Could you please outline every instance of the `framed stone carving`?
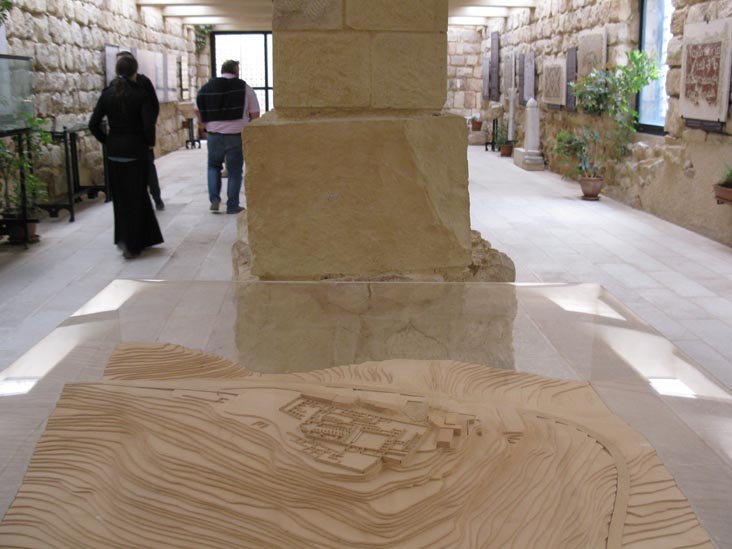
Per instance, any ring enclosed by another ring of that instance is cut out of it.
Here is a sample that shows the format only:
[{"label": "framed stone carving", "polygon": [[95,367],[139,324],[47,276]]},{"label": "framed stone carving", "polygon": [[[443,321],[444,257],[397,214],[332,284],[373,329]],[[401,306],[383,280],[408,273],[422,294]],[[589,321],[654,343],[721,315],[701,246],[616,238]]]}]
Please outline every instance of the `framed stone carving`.
[{"label": "framed stone carving", "polygon": [[518,95],[518,104],[524,106],[526,105],[526,100],[523,92],[524,88],[525,76],[525,62],[526,54],[519,54],[516,65],[517,73],[517,87],[520,92]]},{"label": "framed stone carving", "polygon": [[525,55],[524,68],[524,80],[522,94],[525,102],[528,102],[531,98],[535,98],[536,94],[535,87],[535,55],[534,51],[530,51]]},{"label": "framed stone carving", "polygon": [[177,55],[173,54],[164,54],[165,70],[165,102],[173,102],[178,100],[178,75],[179,67]]},{"label": "framed stone carving", "polygon": [[572,82],[576,82],[577,72],[577,47],[568,48],[566,62],[566,84],[565,88],[566,100],[566,107],[569,112],[576,112],[576,98],[575,93],[571,86]]},{"label": "framed stone carving", "polygon": [[580,78],[589,74],[595,68],[601,68],[607,63],[607,37],[604,27],[602,30],[585,32],[580,34],[579,38],[578,57],[578,75]]},{"label": "framed stone carving", "polygon": [[181,100],[186,101],[190,100],[190,79],[189,72],[188,55],[184,53],[181,58]]},{"label": "framed stone carving", "polygon": [[105,45],[104,53],[105,59],[105,86],[112,82],[116,77],[116,56],[121,51],[128,51],[136,56],[136,49],[123,46],[113,45]]},{"label": "framed stone carving", "polygon": [[682,56],[682,78],[680,100],[681,117],[709,121],[725,121],[728,114],[732,55],[732,18],[705,23],[687,24],[684,29],[684,38]]},{"label": "framed stone carving", "polygon": [[504,55],[503,70],[504,93],[508,93],[508,91],[515,88],[515,61],[513,51]]},{"label": "framed stone carving", "polygon": [[490,101],[500,101],[500,38],[498,32],[491,32],[491,39],[490,66],[491,73],[490,76]]},{"label": "framed stone carving", "polygon": [[566,105],[566,90],[567,86],[566,77],[566,67],[567,61],[565,57],[546,58],[543,67],[542,99],[545,104],[556,105]]},{"label": "framed stone carving", "polygon": [[139,50],[136,54],[138,65],[138,72],[149,78],[154,88],[157,90],[159,86],[157,81],[155,53],[147,50]]},{"label": "framed stone carving", "polygon": [[482,97],[485,101],[490,99],[490,60],[488,56],[484,55],[482,62]]},{"label": "framed stone carving", "polygon": [[149,78],[156,91],[159,101],[166,102],[166,82],[165,59],[163,53],[144,50],[138,50],[136,54],[138,65],[138,72]]}]

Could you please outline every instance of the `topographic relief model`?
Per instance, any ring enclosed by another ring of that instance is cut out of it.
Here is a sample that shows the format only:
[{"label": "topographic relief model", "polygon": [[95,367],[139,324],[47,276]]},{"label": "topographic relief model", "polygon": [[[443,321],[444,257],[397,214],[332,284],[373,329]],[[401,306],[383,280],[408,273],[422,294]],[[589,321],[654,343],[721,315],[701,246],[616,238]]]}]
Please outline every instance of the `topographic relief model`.
[{"label": "topographic relief model", "polygon": [[283,547],[314,548],[457,547],[464,548],[713,547],[689,505],[647,441],[608,411],[589,384],[555,380],[472,364],[444,361],[390,360],[294,374],[256,374],[226,360],[171,344],[124,344],[115,352],[100,382],[67,384],[36,448],[22,486],[0,526],[0,547]]}]

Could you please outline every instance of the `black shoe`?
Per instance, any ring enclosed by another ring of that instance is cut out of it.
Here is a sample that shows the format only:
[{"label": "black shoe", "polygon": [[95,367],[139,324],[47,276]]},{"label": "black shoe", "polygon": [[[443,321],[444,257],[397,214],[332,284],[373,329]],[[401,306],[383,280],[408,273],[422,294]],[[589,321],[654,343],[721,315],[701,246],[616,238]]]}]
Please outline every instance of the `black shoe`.
[{"label": "black shoe", "polygon": [[165,207],[164,203],[161,198],[154,198],[155,206],[156,210],[160,211],[165,209]]},{"label": "black shoe", "polygon": [[245,209],[246,208],[238,206],[240,207],[232,208],[227,208],[226,214],[237,214],[243,211],[245,211]]},{"label": "black shoe", "polygon": [[126,245],[125,246],[124,244],[119,246],[125,259],[132,259],[138,257],[140,254],[140,252],[133,252],[128,249]]}]

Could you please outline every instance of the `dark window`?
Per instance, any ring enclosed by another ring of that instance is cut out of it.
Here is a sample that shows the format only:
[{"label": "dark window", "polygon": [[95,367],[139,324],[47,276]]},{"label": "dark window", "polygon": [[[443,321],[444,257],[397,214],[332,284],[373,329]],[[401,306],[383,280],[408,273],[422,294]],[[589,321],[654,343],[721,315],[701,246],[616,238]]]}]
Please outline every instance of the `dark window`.
[{"label": "dark window", "polygon": [[644,88],[640,94],[638,106],[640,130],[656,133],[662,133],[668,108],[668,96],[666,90],[666,79],[668,71],[667,58],[668,44],[672,36],[671,31],[671,18],[673,11],[672,0],[642,0],[641,49],[655,58],[661,72],[661,77]]},{"label": "dark window", "polygon": [[273,89],[272,38],[272,32],[213,32],[212,37],[212,70],[214,75],[219,75],[222,62],[229,60],[235,60],[240,62],[240,76],[256,92],[260,107],[264,112],[274,108]]}]

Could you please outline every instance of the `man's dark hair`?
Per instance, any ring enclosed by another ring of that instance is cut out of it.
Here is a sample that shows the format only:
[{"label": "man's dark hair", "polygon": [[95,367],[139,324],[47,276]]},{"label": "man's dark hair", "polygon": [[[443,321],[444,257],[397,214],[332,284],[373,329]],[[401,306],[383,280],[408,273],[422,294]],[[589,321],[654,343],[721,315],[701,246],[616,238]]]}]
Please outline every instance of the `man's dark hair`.
[{"label": "man's dark hair", "polygon": [[234,60],[226,60],[222,65],[221,71],[223,75],[223,73],[236,74],[239,66],[239,62]]},{"label": "man's dark hair", "polygon": [[117,58],[124,57],[128,57],[134,59],[135,59],[134,55],[129,51],[123,50],[125,51],[118,51],[116,55]]}]

